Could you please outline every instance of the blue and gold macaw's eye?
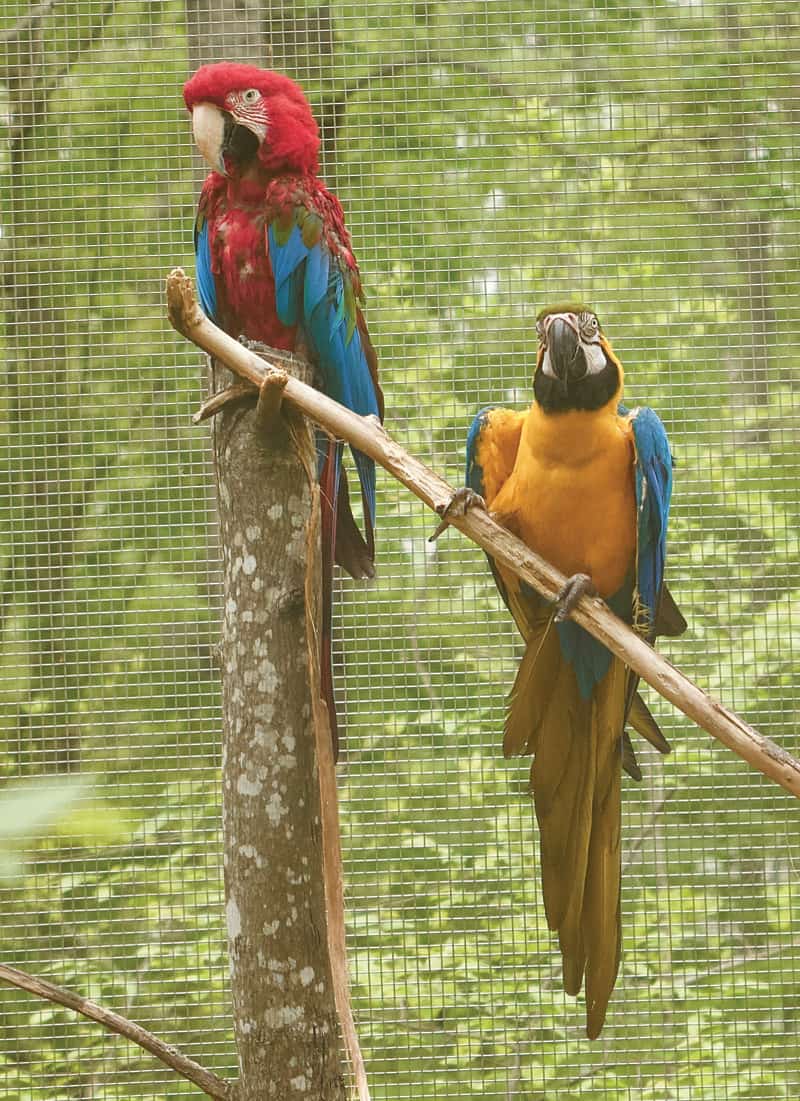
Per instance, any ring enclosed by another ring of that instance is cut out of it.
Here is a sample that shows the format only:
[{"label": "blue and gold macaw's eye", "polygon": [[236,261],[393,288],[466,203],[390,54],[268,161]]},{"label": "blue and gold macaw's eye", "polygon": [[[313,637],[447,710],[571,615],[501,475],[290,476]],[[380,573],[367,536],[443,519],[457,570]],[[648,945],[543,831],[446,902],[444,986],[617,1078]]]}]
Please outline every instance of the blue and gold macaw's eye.
[{"label": "blue and gold macaw's eye", "polygon": [[595,314],[584,312],[579,316],[579,326],[581,335],[588,339],[594,338],[599,333],[599,322]]}]

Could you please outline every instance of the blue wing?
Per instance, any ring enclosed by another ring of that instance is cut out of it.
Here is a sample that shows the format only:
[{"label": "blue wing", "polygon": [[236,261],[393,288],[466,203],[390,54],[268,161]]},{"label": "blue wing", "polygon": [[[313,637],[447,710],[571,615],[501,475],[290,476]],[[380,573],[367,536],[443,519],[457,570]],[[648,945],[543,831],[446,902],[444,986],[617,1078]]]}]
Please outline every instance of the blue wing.
[{"label": "blue wing", "polygon": [[485,489],[483,468],[477,456],[478,442],[489,421],[489,416],[492,411],[492,407],[485,407],[476,414],[472,422],[468,433],[466,445],[466,485],[481,496],[485,496]]},{"label": "blue wing", "polygon": [[[381,411],[377,389],[364,344],[356,315],[356,306],[348,276],[326,246],[320,234],[315,242],[296,222],[287,234],[276,223],[270,226],[268,232],[268,249],[275,282],[277,315],[285,325],[299,324],[310,345],[322,377],[324,392],[358,414],[380,416]],[[357,449],[352,449],[361,484],[369,528],[375,523],[375,470],[373,461]]]},{"label": "blue wing", "polygon": [[195,224],[194,235],[196,262],[196,279],[198,292],[202,309],[211,320],[216,318],[217,304],[216,290],[211,265],[211,260],[208,222],[201,207],[198,212]]},{"label": "blue wing", "polygon": [[665,566],[667,528],[672,487],[672,458],[665,428],[653,409],[643,407],[633,412],[632,423],[636,456],[635,484],[637,511],[637,543],[635,609],[635,624],[646,628],[648,634],[653,634],[661,596]]}]

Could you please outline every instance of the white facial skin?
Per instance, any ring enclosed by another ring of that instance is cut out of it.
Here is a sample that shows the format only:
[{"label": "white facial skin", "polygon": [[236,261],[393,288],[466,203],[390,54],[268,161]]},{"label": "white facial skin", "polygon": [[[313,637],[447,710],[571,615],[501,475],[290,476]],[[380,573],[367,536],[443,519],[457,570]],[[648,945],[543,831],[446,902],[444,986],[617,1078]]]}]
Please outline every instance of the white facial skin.
[{"label": "white facial skin", "polygon": [[586,374],[597,374],[605,368],[607,361],[600,342],[600,331],[596,316],[587,312],[579,315],[571,313],[560,313],[547,315],[537,326],[538,337],[544,346],[544,352],[541,369],[545,375],[554,378],[558,377],[552,365],[547,340],[548,333],[553,322],[558,319],[568,325],[576,334],[579,348],[583,351],[586,367]]},{"label": "white facial skin", "polygon": [[254,87],[243,91],[235,91],[228,94],[225,99],[225,108],[229,111],[236,123],[249,129],[256,137],[261,145],[265,141],[267,134],[267,117],[266,104],[260,91]]}]

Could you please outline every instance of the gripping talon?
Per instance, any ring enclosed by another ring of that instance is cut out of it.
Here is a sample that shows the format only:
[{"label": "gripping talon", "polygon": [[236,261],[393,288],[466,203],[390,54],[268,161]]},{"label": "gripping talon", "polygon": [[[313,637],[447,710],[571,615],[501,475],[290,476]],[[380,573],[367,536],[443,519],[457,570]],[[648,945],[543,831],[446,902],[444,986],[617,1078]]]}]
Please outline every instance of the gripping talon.
[{"label": "gripping talon", "polygon": [[434,542],[452,522],[456,518],[463,517],[470,508],[480,508],[485,511],[487,507],[484,498],[469,487],[460,487],[453,495],[450,500],[445,506],[435,509],[441,518],[440,522],[429,538],[428,542]]},{"label": "gripping talon", "polygon": [[580,600],[584,596],[597,597],[598,592],[590,576],[578,573],[568,578],[555,600],[556,607],[554,618],[556,623],[562,622],[571,615]]},{"label": "gripping talon", "polygon": [[289,377],[284,371],[276,369],[266,374],[261,384],[256,409],[256,421],[259,432],[269,435],[274,431],[279,420],[284,388],[287,384]]}]

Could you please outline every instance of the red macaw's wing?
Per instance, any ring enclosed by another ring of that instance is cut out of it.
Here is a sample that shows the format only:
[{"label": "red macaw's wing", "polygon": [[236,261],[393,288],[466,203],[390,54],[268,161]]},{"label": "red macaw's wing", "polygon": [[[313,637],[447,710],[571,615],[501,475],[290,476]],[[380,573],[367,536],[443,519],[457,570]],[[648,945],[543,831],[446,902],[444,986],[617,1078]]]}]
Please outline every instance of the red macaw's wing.
[{"label": "red macaw's wing", "polygon": [[[269,226],[267,232],[268,251],[275,282],[276,307],[279,319],[286,325],[299,325],[319,370],[323,391],[358,414],[382,417],[383,401],[377,378],[377,362],[357,300],[360,289],[358,273],[341,220],[341,209],[337,201],[319,186],[313,196],[296,190],[293,201]],[[359,475],[365,512],[366,545],[372,550],[375,513],[375,471],[373,461],[354,448],[353,455]]]}]

